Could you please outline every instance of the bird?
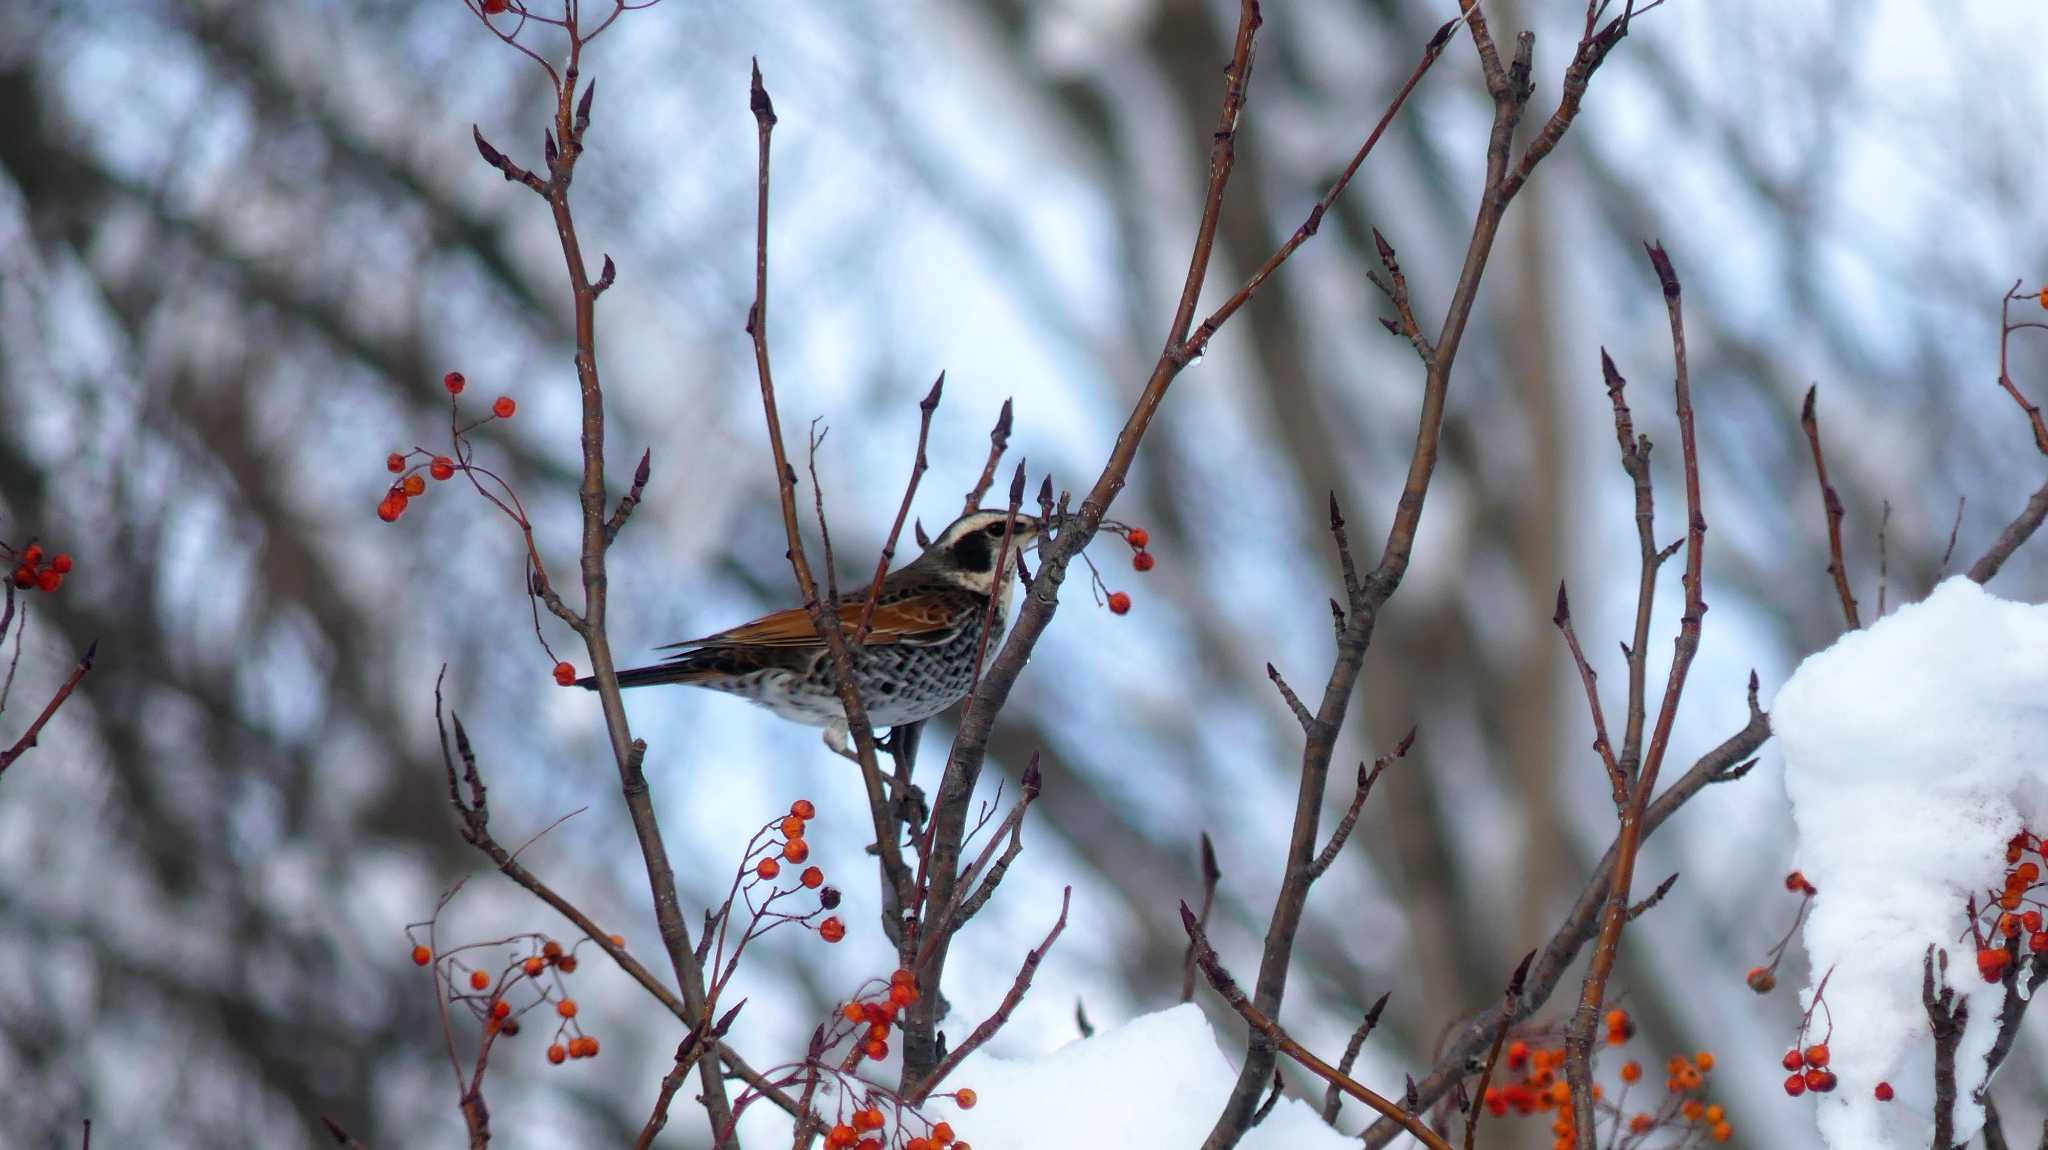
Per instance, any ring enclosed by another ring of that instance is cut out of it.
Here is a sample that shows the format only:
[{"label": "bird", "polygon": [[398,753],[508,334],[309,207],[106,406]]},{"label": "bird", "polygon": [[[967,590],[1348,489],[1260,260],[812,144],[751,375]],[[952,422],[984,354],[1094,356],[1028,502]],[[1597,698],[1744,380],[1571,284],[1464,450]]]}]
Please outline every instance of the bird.
[{"label": "bird", "polygon": [[[1022,551],[1036,543],[1042,524],[1035,516],[983,508],[965,513],[940,532],[916,559],[882,578],[866,640],[850,649],[852,672],[871,725],[878,730],[920,722],[945,711],[968,693],[984,648],[992,650],[1003,634]],[[825,729],[824,742],[837,753],[850,756],[846,714],[837,692],[832,656],[806,610],[800,606],[769,614],[726,630],[657,648],[681,652],[662,662],[616,672],[622,689],[680,683],[742,696],[789,721]],[[840,595],[837,615],[849,643],[858,629],[874,584]],[[579,679],[576,685],[595,690],[595,676]]]}]

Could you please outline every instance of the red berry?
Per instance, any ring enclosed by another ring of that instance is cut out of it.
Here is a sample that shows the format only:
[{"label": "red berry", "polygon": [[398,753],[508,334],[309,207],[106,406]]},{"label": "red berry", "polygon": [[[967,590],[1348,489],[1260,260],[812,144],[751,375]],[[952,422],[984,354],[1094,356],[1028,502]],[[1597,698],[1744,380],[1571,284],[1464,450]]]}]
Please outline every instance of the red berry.
[{"label": "red berry", "polygon": [[574,1018],[578,1012],[578,1005],[574,999],[565,998],[558,1002],[556,1008],[558,1015],[564,1018]]},{"label": "red berry", "polygon": [[842,940],[846,933],[844,924],[835,916],[828,917],[821,922],[818,928],[820,937],[829,943],[835,943]]},{"label": "red berry", "polygon": [[978,1096],[973,1089],[962,1087],[954,1093],[955,1103],[962,1109],[971,1109],[977,1104]]},{"label": "red berry", "polygon": [[556,961],[557,968],[564,973],[573,973],[577,968],[578,961],[574,955],[570,954],[562,957]]},{"label": "red berry", "polygon": [[442,382],[447,391],[452,395],[460,395],[466,386],[466,380],[463,374],[459,372],[448,372],[444,377]]},{"label": "red berry", "polygon": [[416,945],[412,951],[412,959],[416,965],[427,966],[432,960],[432,953],[429,948],[423,945]]},{"label": "red berry", "polygon": [[1808,1089],[1815,1092],[1824,1093],[1834,1089],[1835,1077],[1832,1072],[1821,1068],[1816,1067],[1807,1069],[1804,1075],[1805,1082]]},{"label": "red berry", "polygon": [[780,871],[780,863],[773,857],[765,857],[760,860],[755,869],[756,876],[764,880],[771,880],[777,877]]},{"label": "red berry", "polygon": [[37,574],[37,584],[40,590],[47,593],[54,592],[61,586],[64,576],[53,569],[46,569]]},{"label": "red berry", "polygon": [[1830,1052],[1826,1043],[1817,1043],[1807,1047],[1804,1056],[1805,1061],[1808,1066],[1819,1068],[1827,1066],[1830,1056]]},{"label": "red berry", "polygon": [[404,513],[409,501],[402,490],[392,489],[378,506],[378,517],[387,523],[395,521]]},{"label": "red berry", "polygon": [[805,820],[803,816],[792,814],[781,820],[779,828],[783,836],[788,839],[799,839],[803,837],[805,829]]},{"label": "red berry", "polygon": [[394,452],[389,455],[386,462],[387,470],[393,473],[399,473],[404,471],[406,465],[404,456]]},{"label": "red berry", "polygon": [[805,820],[816,818],[816,808],[810,800],[800,798],[791,805],[790,814]]},{"label": "red berry", "polygon": [[1987,983],[1996,983],[2002,981],[2005,975],[2011,958],[2004,949],[1987,947],[1979,950],[1977,956],[1977,965],[1981,976]]},{"label": "red berry", "polygon": [[887,1058],[889,1051],[888,1042],[880,1040],[869,1040],[864,1047],[864,1053],[870,1060],[879,1061]]},{"label": "red berry", "polygon": [[1131,528],[1126,534],[1127,541],[1134,549],[1143,551],[1149,543],[1149,534],[1143,528]]},{"label": "red berry", "polygon": [[596,1057],[600,1050],[598,1039],[593,1036],[586,1035],[581,1038],[584,1057]]},{"label": "red berry", "polygon": [[948,1123],[942,1121],[935,1124],[932,1131],[932,1139],[937,1145],[944,1147],[954,1142],[955,1138],[953,1130]]},{"label": "red berry", "polygon": [[1807,1088],[1807,1080],[1803,1074],[1795,1073],[1786,1078],[1783,1084],[1784,1091],[1790,1096],[1797,1097],[1803,1094]]},{"label": "red berry", "polygon": [[792,838],[785,843],[782,852],[783,857],[792,863],[802,864],[808,857],[809,849],[808,844],[802,838]]},{"label": "red berry", "polygon": [[550,1063],[560,1065],[566,1060],[567,1052],[561,1044],[557,1043],[549,1046],[546,1051],[546,1057]]},{"label": "red berry", "polygon": [[426,480],[417,473],[406,475],[402,482],[402,489],[408,497],[415,497],[423,494],[426,487]]},{"label": "red berry", "polygon": [[563,954],[563,946],[558,940],[547,939],[542,948],[542,954],[545,959],[559,959]]},{"label": "red berry", "polygon": [[562,686],[568,686],[573,685],[577,677],[575,667],[567,661],[561,661],[556,664],[553,670],[553,674],[557,683]]},{"label": "red berry", "polygon": [[1155,564],[1155,557],[1148,551],[1141,550],[1134,553],[1132,561],[1133,568],[1140,573],[1151,571]]},{"label": "red berry", "polygon": [[17,587],[25,589],[34,585],[37,577],[36,572],[27,566],[17,567],[13,575],[13,581]]},{"label": "red berry", "polygon": [[1122,615],[1128,613],[1131,608],[1131,600],[1127,593],[1120,591],[1110,593],[1107,597],[1107,607],[1113,614]]},{"label": "red berry", "polygon": [[523,972],[530,978],[538,977],[545,968],[545,963],[541,958],[534,956],[526,959],[522,965]]},{"label": "red berry", "polygon": [[516,411],[516,403],[508,396],[500,396],[495,401],[492,409],[495,416],[501,419],[510,419]]},{"label": "red berry", "polygon": [[1894,1099],[1895,1093],[1894,1089],[1889,1082],[1881,1081],[1874,1087],[1874,1097],[1881,1102],[1888,1102]]},{"label": "red berry", "polygon": [[1783,1056],[1781,1063],[1785,1069],[1795,1071],[1802,1069],[1804,1065],[1804,1059],[1801,1051],[1794,1049],[1789,1051]]},{"label": "red berry", "polygon": [[1775,988],[1776,982],[1774,974],[1768,969],[1762,966],[1752,967],[1746,976],[1746,983],[1753,992],[1760,994],[1768,994]]},{"label": "red berry", "polygon": [[511,1012],[510,1003],[501,998],[494,1001],[491,1006],[491,1012],[494,1018],[505,1019]]},{"label": "red berry", "polygon": [[40,545],[30,544],[21,555],[21,564],[33,570],[40,565],[43,557],[43,550]]},{"label": "red berry", "polygon": [[809,866],[800,874],[800,881],[804,887],[814,889],[822,885],[823,877],[821,869],[816,866]]},{"label": "red berry", "polygon": [[909,1006],[916,1001],[917,993],[913,987],[907,984],[896,984],[891,987],[889,993],[890,1001],[900,1008]]},{"label": "red berry", "polygon": [[473,989],[482,990],[488,987],[490,983],[490,979],[487,973],[481,970],[471,971],[469,980]]},{"label": "red berry", "polygon": [[506,11],[508,7],[508,0],[481,0],[482,11],[487,15],[493,15],[500,14]]},{"label": "red berry", "polygon": [[453,476],[455,469],[453,461],[445,456],[436,456],[430,463],[429,472],[434,479],[444,481],[449,479]]},{"label": "red berry", "polygon": [[73,562],[71,556],[67,553],[59,553],[51,559],[50,568],[60,574],[67,574],[72,570]]}]

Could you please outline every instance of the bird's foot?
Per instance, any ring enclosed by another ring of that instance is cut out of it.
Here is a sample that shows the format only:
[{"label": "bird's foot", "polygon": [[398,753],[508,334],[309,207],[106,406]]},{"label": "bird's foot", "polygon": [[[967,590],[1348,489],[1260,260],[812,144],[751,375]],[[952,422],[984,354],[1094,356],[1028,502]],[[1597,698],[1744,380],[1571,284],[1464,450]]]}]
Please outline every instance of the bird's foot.
[{"label": "bird's foot", "polygon": [[859,757],[849,743],[850,730],[843,721],[828,725],[825,729],[823,736],[824,743],[832,752],[855,763],[859,763]]}]

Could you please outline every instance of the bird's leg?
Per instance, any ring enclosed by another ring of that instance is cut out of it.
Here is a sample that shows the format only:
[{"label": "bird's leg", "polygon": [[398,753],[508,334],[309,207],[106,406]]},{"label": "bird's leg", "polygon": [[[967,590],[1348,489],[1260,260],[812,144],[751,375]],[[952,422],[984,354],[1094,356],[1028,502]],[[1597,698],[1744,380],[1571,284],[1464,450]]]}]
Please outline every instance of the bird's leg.
[{"label": "bird's leg", "polygon": [[858,756],[851,747],[849,740],[850,732],[848,724],[842,719],[827,725],[823,735],[824,744],[834,753],[855,763],[859,762]]}]

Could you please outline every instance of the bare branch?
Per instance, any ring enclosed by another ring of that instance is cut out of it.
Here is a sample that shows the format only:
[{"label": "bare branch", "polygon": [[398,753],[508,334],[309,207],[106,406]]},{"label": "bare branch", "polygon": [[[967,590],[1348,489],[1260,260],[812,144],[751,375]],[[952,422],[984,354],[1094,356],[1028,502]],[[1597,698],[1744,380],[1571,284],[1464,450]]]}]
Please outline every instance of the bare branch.
[{"label": "bare branch", "polygon": [[1817,384],[1810,387],[1802,406],[1800,422],[1811,448],[1822,498],[1828,534],[1830,559],[1828,570],[1836,586],[1847,628],[1852,631],[1861,627],[1857,602],[1852,592],[1843,558],[1841,525],[1845,512],[1838,494],[1828,479],[1817,420]]}]

